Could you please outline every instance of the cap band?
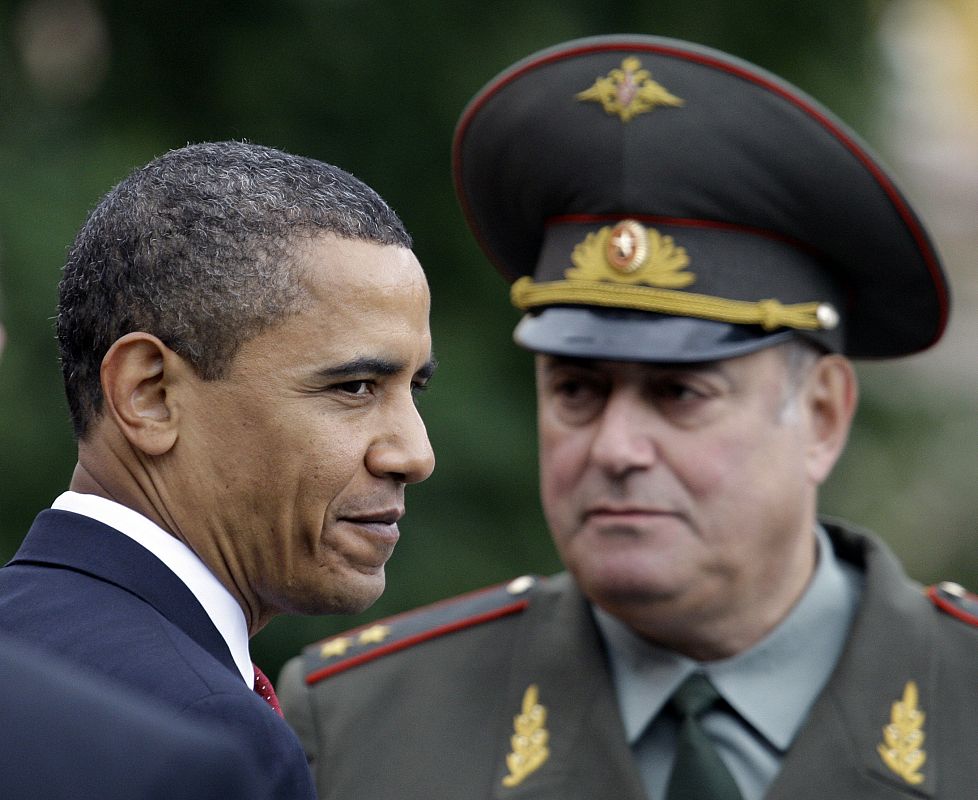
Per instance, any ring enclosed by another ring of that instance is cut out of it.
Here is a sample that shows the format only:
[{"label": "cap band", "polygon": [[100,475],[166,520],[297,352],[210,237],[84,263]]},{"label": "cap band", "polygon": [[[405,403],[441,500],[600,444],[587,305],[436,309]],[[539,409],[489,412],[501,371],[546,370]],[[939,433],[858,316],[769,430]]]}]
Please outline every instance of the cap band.
[{"label": "cap band", "polygon": [[512,303],[521,310],[554,304],[571,305],[593,305],[612,308],[622,308],[691,317],[734,324],[759,325],[767,332],[786,327],[804,330],[825,330],[835,328],[840,318],[831,304],[819,301],[787,304],[776,299],[734,300],[708,294],[689,292],[684,288],[697,282],[697,275],[689,270],[691,259],[685,247],[678,245],[674,238],[633,219],[622,219],[613,226],[605,226],[588,234],[576,244],[571,255],[573,266],[564,270],[562,278],[537,281],[527,275],[514,282],[511,288]]}]

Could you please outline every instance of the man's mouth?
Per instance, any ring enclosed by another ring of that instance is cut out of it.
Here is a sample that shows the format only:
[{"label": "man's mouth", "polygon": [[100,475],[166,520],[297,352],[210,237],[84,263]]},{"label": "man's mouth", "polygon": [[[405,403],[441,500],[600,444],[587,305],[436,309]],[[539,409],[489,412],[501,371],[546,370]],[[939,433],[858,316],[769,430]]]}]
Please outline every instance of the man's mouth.
[{"label": "man's mouth", "polygon": [[404,508],[391,508],[383,510],[353,514],[341,518],[345,520],[357,524],[395,525],[404,515]]}]

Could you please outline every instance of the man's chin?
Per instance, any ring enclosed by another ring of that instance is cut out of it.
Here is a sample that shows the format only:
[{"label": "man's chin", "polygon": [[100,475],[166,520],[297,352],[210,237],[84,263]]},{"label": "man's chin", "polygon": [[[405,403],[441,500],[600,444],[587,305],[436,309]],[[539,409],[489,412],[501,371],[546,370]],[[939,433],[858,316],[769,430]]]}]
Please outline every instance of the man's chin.
[{"label": "man's chin", "polygon": [[385,581],[382,573],[377,581],[375,581],[375,586],[369,588],[365,588],[360,592],[347,598],[347,602],[342,610],[331,613],[354,614],[358,614],[363,612],[370,608],[383,594],[385,587]]},{"label": "man's chin", "polygon": [[386,581],[384,567],[366,573],[355,571],[339,580],[334,580],[318,592],[312,593],[293,606],[293,613],[301,615],[321,616],[326,615],[349,615],[362,613],[375,603],[383,593]]},{"label": "man's chin", "polygon": [[610,606],[623,607],[665,602],[676,595],[675,580],[670,580],[671,576],[657,575],[653,569],[642,569],[641,563],[633,560],[599,565],[574,571],[577,582],[586,596],[599,605],[606,607]]}]

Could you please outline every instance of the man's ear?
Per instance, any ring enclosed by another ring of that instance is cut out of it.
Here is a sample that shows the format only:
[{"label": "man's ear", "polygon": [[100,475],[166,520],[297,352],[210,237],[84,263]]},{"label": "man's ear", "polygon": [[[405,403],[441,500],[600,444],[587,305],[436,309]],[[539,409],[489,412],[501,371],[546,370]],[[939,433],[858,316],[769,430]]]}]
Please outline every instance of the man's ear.
[{"label": "man's ear", "polygon": [[102,361],[100,374],[106,413],[132,446],[148,455],[157,456],[168,452],[176,443],[178,432],[178,415],[172,392],[174,385],[189,367],[183,359],[156,337],[144,332],[132,332],[118,339],[109,349]]},{"label": "man's ear", "polygon": [[809,439],[806,454],[806,462],[809,476],[818,486],[827,478],[844,449],[857,405],[858,384],[854,369],[850,361],[842,355],[832,354],[821,357],[807,375],[805,394],[810,422]]}]

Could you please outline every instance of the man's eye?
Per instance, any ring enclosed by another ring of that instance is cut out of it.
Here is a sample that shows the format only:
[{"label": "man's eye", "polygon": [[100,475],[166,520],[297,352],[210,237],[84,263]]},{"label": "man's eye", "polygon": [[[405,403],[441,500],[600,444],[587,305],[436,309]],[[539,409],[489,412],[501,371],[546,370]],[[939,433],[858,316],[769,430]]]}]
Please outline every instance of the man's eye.
[{"label": "man's eye", "polygon": [[573,381],[564,380],[564,381],[555,382],[552,387],[554,394],[561,395],[573,395],[579,386],[579,384]]},{"label": "man's eye", "polygon": [[609,390],[609,384],[597,377],[586,375],[568,375],[554,380],[554,393],[569,399],[580,399],[597,397],[605,395]]},{"label": "man's eye", "polygon": [[673,400],[692,400],[702,395],[694,388],[687,384],[677,382],[665,384],[659,387],[658,393],[660,397]]},{"label": "man's eye", "polygon": [[555,401],[561,409],[566,418],[580,421],[596,412],[604,402],[607,387],[593,381],[571,377],[554,381],[551,389]]},{"label": "man's eye", "polygon": [[364,380],[348,381],[334,386],[334,388],[342,392],[353,395],[362,396],[369,394],[371,387],[371,382]]},{"label": "man's eye", "polygon": [[699,382],[682,380],[665,380],[656,383],[649,388],[649,396],[653,402],[674,405],[681,407],[698,406],[716,394],[709,386]]},{"label": "man's eye", "polygon": [[591,393],[589,386],[582,381],[574,379],[566,379],[556,383],[554,387],[554,393],[564,399],[572,401],[579,400]]}]

